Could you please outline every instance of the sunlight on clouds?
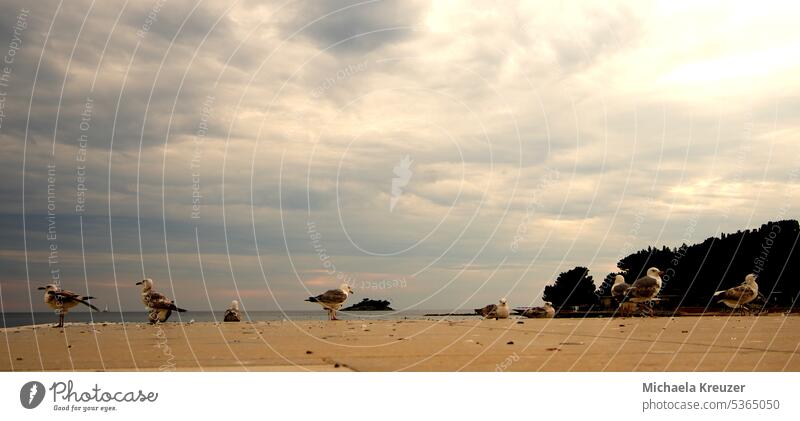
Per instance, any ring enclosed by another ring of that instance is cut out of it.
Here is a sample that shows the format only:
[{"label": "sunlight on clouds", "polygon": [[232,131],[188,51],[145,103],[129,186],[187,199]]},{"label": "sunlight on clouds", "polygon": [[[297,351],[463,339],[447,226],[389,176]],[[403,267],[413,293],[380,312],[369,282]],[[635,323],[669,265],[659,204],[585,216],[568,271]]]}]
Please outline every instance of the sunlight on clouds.
[{"label": "sunlight on clouds", "polygon": [[786,47],[752,52],[748,54],[731,55],[715,59],[698,61],[680,65],[661,77],[657,82],[663,89],[682,89],[689,90],[701,95],[731,95],[741,90],[753,90],[755,84],[765,84],[774,83],[775,79],[781,80],[793,77],[800,69],[800,57],[796,53],[798,44]]}]

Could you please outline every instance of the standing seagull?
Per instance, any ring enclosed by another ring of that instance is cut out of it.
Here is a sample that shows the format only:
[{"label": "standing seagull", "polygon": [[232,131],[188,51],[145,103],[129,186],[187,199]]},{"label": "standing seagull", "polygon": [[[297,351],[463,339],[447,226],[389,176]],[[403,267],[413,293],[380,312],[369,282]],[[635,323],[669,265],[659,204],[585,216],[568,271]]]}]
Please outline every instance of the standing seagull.
[{"label": "standing seagull", "polygon": [[42,287],[38,287],[38,290],[44,290],[44,302],[59,315],[59,323],[53,327],[59,328],[64,326],[64,320],[65,316],[71,308],[76,306],[80,303],[86,305],[95,311],[99,311],[99,309],[87,301],[94,298],[90,296],[81,296],[70,291],[61,289],[56,284],[49,284]]},{"label": "standing seagull", "polygon": [[746,305],[755,299],[758,295],[758,284],[756,283],[757,275],[753,274],[746,275],[746,277],[744,282],[738,286],[726,290],[718,291],[714,294],[713,299],[717,302],[721,302],[735,311],[740,308],[746,310],[749,314],[750,310]]},{"label": "standing seagull", "polygon": [[224,322],[241,322],[241,317],[239,309],[239,304],[237,300],[233,300],[229,309],[226,310],[224,316]]},{"label": "standing seagull", "polygon": [[623,301],[631,285],[625,282],[625,280],[623,276],[619,274],[615,276],[615,280],[613,285],[611,289],[611,294],[620,304]]},{"label": "standing seagull", "polygon": [[349,294],[353,294],[353,291],[348,284],[344,283],[337,289],[329,290],[324,293],[314,297],[310,297],[304,301],[320,303],[319,304],[328,312],[329,320],[338,320],[336,317],[336,312],[348,298]]},{"label": "standing seagull", "polygon": [[168,298],[164,295],[153,290],[153,279],[146,278],[141,281],[136,283],[136,285],[142,285],[142,301],[148,311],[148,318],[150,323],[154,324],[158,322],[166,322],[170,316],[173,310],[180,312],[185,312],[186,310],[177,307],[172,300]]},{"label": "standing seagull", "polygon": [[551,302],[545,301],[543,307],[532,307],[523,312],[522,315],[529,318],[554,318],[555,314],[555,310]]},{"label": "standing seagull", "polygon": [[[661,276],[665,273],[655,267],[652,267],[647,270],[647,275],[636,280],[630,287],[627,294],[628,300],[638,304],[641,309],[642,303],[651,302],[657,296],[660,291],[662,284]],[[649,308],[649,313],[652,317],[653,313],[652,305]]]}]

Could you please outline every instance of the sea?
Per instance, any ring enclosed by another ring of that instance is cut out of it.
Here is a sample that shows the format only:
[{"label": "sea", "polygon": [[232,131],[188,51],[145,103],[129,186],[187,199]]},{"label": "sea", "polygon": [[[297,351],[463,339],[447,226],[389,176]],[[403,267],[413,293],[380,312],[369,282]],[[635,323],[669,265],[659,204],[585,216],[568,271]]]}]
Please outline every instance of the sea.
[{"label": "sea", "polygon": [[[456,315],[440,316],[425,316],[429,314],[448,314],[452,313],[465,314],[466,310],[455,311],[449,310],[425,310],[414,309],[398,311],[375,311],[337,312],[337,318],[345,320],[441,320],[445,318],[453,320],[474,318],[476,316],[460,316]],[[123,311],[93,312],[68,312],[65,323],[144,323],[148,322],[146,311]],[[327,313],[323,311],[255,311],[243,312],[242,321],[269,321],[292,320],[296,321],[317,320],[327,320]],[[7,312],[0,314],[0,327],[13,327],[39,324],[58,323],[58,316],[53,312]],[[182,313],[174,312],[167,323],[206,322],[222,321],[224,311],[189,311]]]}]

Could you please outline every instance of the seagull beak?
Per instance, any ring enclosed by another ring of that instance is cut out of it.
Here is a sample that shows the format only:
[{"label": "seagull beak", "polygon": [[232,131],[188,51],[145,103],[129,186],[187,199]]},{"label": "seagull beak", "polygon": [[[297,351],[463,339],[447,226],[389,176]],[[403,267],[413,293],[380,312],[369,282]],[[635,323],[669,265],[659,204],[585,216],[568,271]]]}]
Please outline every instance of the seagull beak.
[{"label": "seagull beak", "polygon": [[136,285],[140,285],[144,283],[141,281],[138,282],[136,282]]},{"label": "seagull beak", "polygon": [[44,290],[47,288],[45,287],[38,287],[37,290]]},{"label": "seagull beak", "polygon": [[665,275],[666,272],[664,271],[659,271],[659,276],[661,276]]}]

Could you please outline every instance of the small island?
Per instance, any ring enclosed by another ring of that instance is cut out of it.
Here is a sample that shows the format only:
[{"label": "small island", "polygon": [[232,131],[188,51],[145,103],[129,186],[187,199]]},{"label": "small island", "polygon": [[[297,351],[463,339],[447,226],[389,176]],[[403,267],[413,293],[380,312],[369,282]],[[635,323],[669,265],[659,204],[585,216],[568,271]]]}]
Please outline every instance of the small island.
[{"label": "small island", "polygon": [[395,311],[389,306],[391,302],[384,300],[372,300],[368,298],[364,298],[362,301],[346,308],[342,309],[342,311]]}]

